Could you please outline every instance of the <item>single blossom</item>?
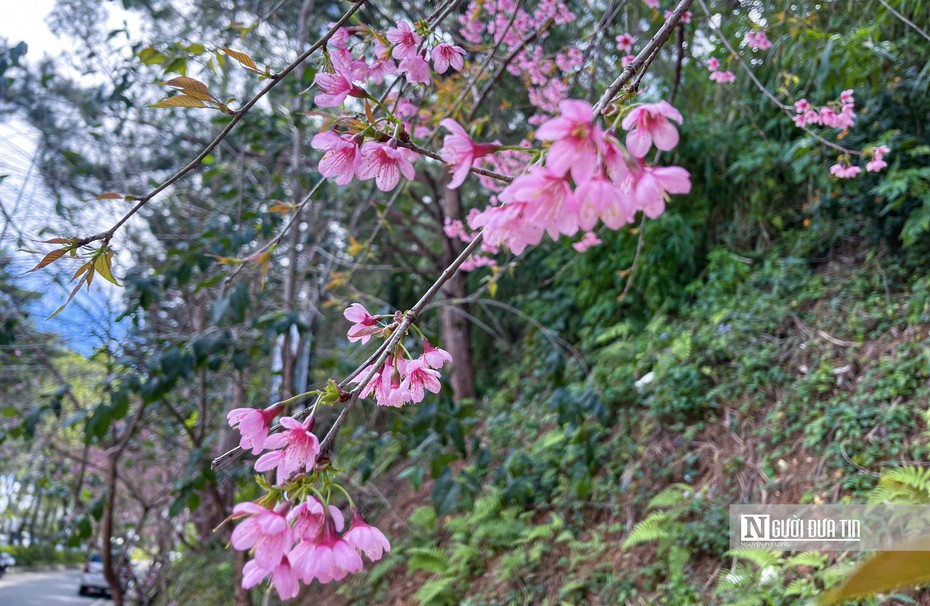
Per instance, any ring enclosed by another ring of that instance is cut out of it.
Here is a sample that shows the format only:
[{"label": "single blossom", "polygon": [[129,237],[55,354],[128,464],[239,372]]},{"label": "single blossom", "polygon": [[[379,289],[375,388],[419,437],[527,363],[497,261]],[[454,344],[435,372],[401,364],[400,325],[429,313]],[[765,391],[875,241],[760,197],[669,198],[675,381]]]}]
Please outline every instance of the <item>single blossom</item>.
[{"label": "single blossom", "polygon": [[277,404],[264,409],[242,408],[233,409],[227,413],[227,420],[231,427],[239,430],[241,434],[240,447],[245,450],[251,449],[253,455],[259,454],[264,448],[270,427],[270,423],[281,411],[283,407]]},{"label": "single blossom", "polygon": [[367,557],[372,562],[380,560],[385,552],[391,552],[390,543],[382,532],[377,528],[366,523],[358,509],[353,507],[351,514],[352,525],[343,537],[345,541]]},{"label": "single blossom", "polygon": [[602,243],[602,241],[592,232],[586,232],[583,236],[581,240],[572,244],[572,246],[577,252],[582,253],[586,252],[589,249]]},{"label": "single blossom", "polygon": [[292,543],[291,529],[284,515],[278,511],[270,510],[253,502],[245,502],[235,506],[233,512],[235,516],[245,515],[250,516],[238,525],[234,530],[231,537],[231,544],[235,550],[244,551],[254,548],[254,561],[263,571],[272,571],[282,560],[290,548]]},{"label": "single blossom", "polygon": [[559,234],[574,235],[578,230],[577,204],[568,182],[564,176],[548,167],[533,166],[527,172],[513,181],[499,196],[504,203],[525,202],[522,213],[526,224],[533,227],[532,231],[543,230],[554,240],[558,240]]},{"label": "single blossom", "polygon": [[453,359],[450,353],[442,349],[434,347],[428,340],[424,339],[421,342],[424,352],[422,356],[430,368],[439,369],[443,367],[445,363],[451,363]]},{"label": "single blossom", "polygon": [[797,113],[802,114],[806,112],[810,109],[810,103],[806,99],[802,98],[794,103],[794,106]]},{"label": "single blossom", "polygon": [[451,133],[445,136],[439,153],[444,162],[454,168],[451,181],[448,186],[451,190],[460,187],[466,178],[475,160],[496,151],[499,146],[491,144],[478,144],[473,141],[464,128],[451,118],[445,118],[439,124]]},{"label": "single blossom", "polygon": [[297,596],[299,591],[298,575],[291,565],[289,560],[286,556],[273,568],[268,570],[260,566],[256,560],[250,560],[243,568],[243,576],[242,585],[244,589],[249,589],[257,585],[270,575],[274,587],[281,601],[291,599]]},{"label": "single blossom", "polygon": [[852,104],[854,101],[854,89],[848,89],[841,92],[840,97],[841,103],[846,104]]},{"label": "single blossom", "polygon": [[603,134],[599,126],[594,124],[594,114],[592,106],[583,100],[567,100],[560,103],[560,115],[542,124],[537,131],[535,138],[553,142],[546,159],[546,166],[561,177],[570,171],[575,182],[580,183],[590,178],[596,168],[599,148],[603,140]]},{"label": "single blossom", "polygon": [[735,76],[732,72],[728,71],[717,71],[710,74],[710,79],[720,84],[731,83],[735,81]]},{"label": "single blossom", "polygon": [[665,100],[658,103],[641,105],[628,114],[621,123],[622,127],[629,131],[626,138],[626,145],[629,152],[636,157],[644,157],[653,143],[658,150],[667,151],[672,149],[679,143],[679,135],[677,129],[669,120],[673,120],[681,124],[683,119],[680,113]]},{"label": "single blossom", "polygon": [[301,579],[308,584],[315,579],[324,584],[345,578],[349,574],[362,570],[363,564],[358,551],[344,539],[339,537],[332,518],[326,515],[320,535],[315,541],[301,540],[287,556]]},{"label": "single blossom", "polygon": [[616,37],[616,46],[617,50],[625,53],[629,53],[632,51],[633,47],[636,42],[636,38],[629,33],[624,33]]},{"label": "single blossom", "polygon": [[883,169],[887,167],[887,163],[881,158],[875,157],[867,163],[866,168],[866,172],[879,172]]},{"label": "single blossom", "polygon": [[861,172],[861,167],[841,163],[837,163],[830,167],[830,173],[840,179],[851,179],[857,177]]},{"label": "single blossom", "polygon": [[625,69],[635,61],[636,57],[635,55],[627,55],[621,58],[621,67]]},{"label": "single blossom", "polygon": [[719,61],[716,57],[711,57],[707,62],[707,68],[711,73],[716,72],[719,68]]},{"label": "single blossom", "polygon": [[319,72],[315,75],[314,80],[322,92],[318,93],[314,99],[317,106],[323,108],[341,106],[348,96],[365,97],[364,91],[355,85],[352,80],[351,67],[335,62],[333,73]]},{"label": "single blossom", "polygon": [[425,391],[429,391],[435,394],[441,391],[440,373],[429,367],[425,359],[419,358],[405,363],[404,376],[399,387],[393,394],[399,406],[406,402],[419,403],[425,398]]},{"label": "single blossom", "polygon": [[318,438],[312,433],[313,418],[309,417],[302,423],[291,417],[283,417],[280,422],[284,430],[269,437],[265,444],[270,448],[275,449],[263,455],[255,462],[255,470],[261,472],[277,469],[277,483],[282,484],[286,481],[296,472],[310,472],[314,467],[320,446]]},{"label": "single blossom", "polygon": [[370,141],[363,145],[361,153],[361,161],[356,174],[362,180],[374,178],[378,189],[385,192],[393,190],[399,181],[401,175],[411,181],[415,176],[415,171],[410,160],[416,160],[416,154],[404,148],[398,148],[394,142],[386,144]]},{"label": "single blossom", "polygon": [[442,43],[433,48],[431,55],[434,68],[437,73],[442,74],[448,70],[450,66],[457,71],[461,71],[464,66],[464,56],[466,51],[462,48],[458,46],[446,43]]},{"label": "single blossom", "polygon": [[350,342],[360,341],[364,346],[372,336],[382,332],[383,330],[379,323],[379,319],[371,314],[361,303],[352,303],[343,313],[344,317],[354,324],[348,329],[347,337]]},{"label": "single blossom", "polygon": [[409,23],[405,21],[398,21],[395,28],[389,29],[386,34],[387,39],[393,46],[392,53],[394,58],[399,59],[403,59],[411,55],[416,55],[417,48],[422,38],[414,31]]},{"label": "single blossom", "polygon": [[688,194],[691,189],[690,176],[687,170],[680,167],[652,167],[643,165],[638,170],[631,172],[631,185],[636,205],[649,219],[655,219],[664,212],[668,194]]},{"label": "single blossom", "polygon": [[746,42],[749,47],[754,50],[768,50],[772,45],[763,31],[751,31],[746,34],[745,39]]},{"label": "single blossom", "polygon": [[415,83],[430,84],[430,74],[429,65],[425,59],[416,53],[407,55],[398,66],[398,71],[404,74],[409,83]]},{"label": "single blossom", "polygon": [[318,168],[321,175],[328,178],[335,178],[338,185],[346,185],[353,180],[361,159],[359,147],[351,135],[339,135],[333,131],[325,131],[315,135],[311,141],[311,147],[320,150],[324,150],[324,154],[319,163]]},{"label": "single blossom", "polygon": [[602,177],[596,177],[585,182],[574,192],[578,207],[579,227],[586,231],[592,230],[599,218],[608,228],[616,230],[628,223],[632,223],[635,213],[635,208],[614,182]]},{"label": "single blossom", "polygon": [[643,0],[644,4],[648,7],[654,9],[659,9],[659,0]]}]

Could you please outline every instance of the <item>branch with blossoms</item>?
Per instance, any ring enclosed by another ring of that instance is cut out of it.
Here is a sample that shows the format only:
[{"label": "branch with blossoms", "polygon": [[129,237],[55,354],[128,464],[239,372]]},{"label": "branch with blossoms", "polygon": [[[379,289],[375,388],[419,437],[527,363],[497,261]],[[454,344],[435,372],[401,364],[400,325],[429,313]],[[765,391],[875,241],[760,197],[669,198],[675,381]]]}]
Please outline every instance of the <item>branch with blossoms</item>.
[{"label": "branch with blossoms", "polygon": [[[416,141],[433,137],[433,130],[420,131],[405,119],[403,99],[372,95],[366,88],[384,82],[384,75],[392,72],[412,86],[430,83],[432,76],[427,57],[436,73],[460,68],[458,47],[448,47],[441,35],[424,26],[401,22],[383,34],[361,29],[361,43],[354,44],[351,31],[337,32],[325,52],[327,70],[316,73],[316,106],[343,110],[333,117],[335,128],[315,134],[311,146],[324,152],[317,170],[340,187],[355,181],[373,180],[380,191],[391,191],[414,176],[413,164],[421,156],[442,160],[453,173],[449,188],[461,187],[470,174],[497,181],[490,205],[469,215],[468,225],[448,226],[459,237],[471,240],[409,311],[375,315],[356,302],[343,313],[352,324],[346,338],[363,345],[376,338],[382,342],[363,364],[340,382],[330,381],[327,389],[303,394],[263,410],[238,409],[229,413],[228,422],[241,433],[240,447],[215,459],[214,467],[223,467],[249,449],[256,456],[255,471],[274,474],[275,484],[261,482],[266,494],[255,502],[237,505],[234,517],[248,517],[234,532],[233,548],[253,551],[243,583],[250,588],[268,577],[282,599],[294,597],[303,583],[336,581],[362,568],[360,553],[375,561],[391,548],[383,534],[365,522],[339,478],[330,456],[334,438],[358,401],[372,398],[377,406],[396,407],[415,404],[441,389],[441,370],[453,358],[429,342],[416,323],[425,308],[478,250],[490,255],[506,249],[517,256],[547,236],[553,240],[592,230],[599,222],[613,231],[635,222],[638,214],[653,219],[663,214],[670,195],[690,192],[690,176],[684,168],[652,166],[643,160],[652,147],[665,152],[677,146],[682,115],[667,102],[612,107],[610,123],[601,123],[600,111],[584,100],[562,99],[555,114],[541,120],[535,134],[536,146],[476,142],[462,125],[448,117],[439,123],[447,132],[438,156]],[[692,0],[683,0],[649,45],[612,85],[612,95],[644,70]],[[322,440],[313,432],[319,407],[345,403]],[[288,403],[316,395],[313,405],[279,422],[280,432],[270,426]],[[478,167],[481,162],[497,167],[497,156],[503,156],[514,177]],[[334,505],[347,499],[354,520],[344,535],[344,514]],[[518,56],[529,52],[523,39],[512,41]],[[558,20],[545,14],[541,23]]]},{"label": "branch with blossoms", "polygon": [[[854,109],[854,90],[843,90],[838,99],[819,108],[815,109],[808,100],[802,98],[790,105],[781,102],[756,76],[714,21],[705,0],[698,0],[708,20],[709,26],[748,76],[756,88],[777,107],[791,116],[795,125],[824,145],[842,153],[839,161],[830,167],[829,173],[838,179],[851,179],[856,177],[862,172],[862,168],[851,164],[851,156],[865,156],[871,158],[865,166],[866,172],[879,172],[887,166],[884,157],[890,150],[887,146],[881,145],[863,150],[852,150],[829,140],[812,129],[813,125],[845,130],[855,126],[856,116]],[[746,33],[744,40],[747,47],[755,51],[765,51],[770,49],[772,45],[764,31],[756,30]],[[711,79],[720,84],[733,83],[736,77],[729,71],[720,71],[719,60],[712,57],[707,64]]]}]

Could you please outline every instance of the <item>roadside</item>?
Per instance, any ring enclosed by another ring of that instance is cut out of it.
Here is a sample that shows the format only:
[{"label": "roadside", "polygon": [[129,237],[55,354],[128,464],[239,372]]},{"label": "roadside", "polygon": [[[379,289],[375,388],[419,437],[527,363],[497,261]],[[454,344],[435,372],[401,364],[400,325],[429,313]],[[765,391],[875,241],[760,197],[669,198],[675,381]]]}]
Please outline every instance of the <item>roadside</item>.
[{"label": "roadside", "polygon": [[0,606],[47,606],[52,603],[58,606],[112,606],[112,601],[97,597],[83,597],[78,595],[81,575],[80,570],[53,570],[38,572],[23,571],[13,568],[0,581]]}]

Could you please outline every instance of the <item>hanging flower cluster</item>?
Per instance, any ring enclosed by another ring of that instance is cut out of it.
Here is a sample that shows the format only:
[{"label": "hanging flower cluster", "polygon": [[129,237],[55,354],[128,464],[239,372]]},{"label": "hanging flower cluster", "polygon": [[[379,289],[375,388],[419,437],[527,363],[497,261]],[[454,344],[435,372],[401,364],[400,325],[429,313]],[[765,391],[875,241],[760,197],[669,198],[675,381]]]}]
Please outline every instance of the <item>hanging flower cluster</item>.
[{"label": "hanging flower cluster", "polygon": [[754,30],[746,33],[744,40],[747,46],[748,46],[753,50],[758,50],[763,51],[771,48],[772,44],[768,39],[764,31],[758,30]]},{"label": "hanging flower cluster", "polygon": [[720,65],[718,58],[711,57],[707,62],[707,67],[710,74],[709,79],[720,84],[731,83],[735,81],[735,75],[730,71],[722,71],[719,69]]},{"label": "hanging flower cluster", "polygon": [[822,126],[843,129],[851,128],[855,124],[856,116],[854,109],[854,91],[850,89],[842,92],[838,101],[823,106],[818,110],[813,108],[806,99],[800,99],[794,103],[796,114],[794,118],[794,124],[800,128],[807,126]]},{"label": "hanging flower cluster", "polygon": [[[374,373],[368,383],[361,388],[360,397],[364,399],[373,395],[378,406],[401,407],[410,403],[420,403],[425,397],[426,392],[439,393],[441,386],[439,369],[452,361],[451,354],[434,346],[423,336],[420,344],[424,353],[414,359],[401,343],[390,353],[383,364],[378,367],[370,365],[362,369],[352,381],[360,385],[369,374]],[[345,310],[344,315],[353,325],[348,332],[348,339],[367,341],[371,336],[388,337],[401,320],[401,314],[375,316],[371,314],[360,304],[356,303]]]}]

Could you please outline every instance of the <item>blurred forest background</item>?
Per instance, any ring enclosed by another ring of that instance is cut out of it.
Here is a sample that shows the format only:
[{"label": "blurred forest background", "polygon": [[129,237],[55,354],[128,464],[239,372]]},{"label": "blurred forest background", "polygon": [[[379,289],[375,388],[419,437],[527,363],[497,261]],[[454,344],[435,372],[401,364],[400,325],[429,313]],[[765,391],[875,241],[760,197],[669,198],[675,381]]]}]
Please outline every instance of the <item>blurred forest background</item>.
[{"label": "blurred forest background", "polygon": [[[335,463],[351,473],[352,492],[394,544],[390,557],[341,584],[305,588],[296,603],[521,604],[795,604],[838,582],[857,560],[835,554],[728,553],[730,503],[930,502],[927,429],[930,357],[930,40],[890,12],[882,0],[712,0],[709,9],[741,59],[783,104],[805,97],[821,105],[854,88],[859,122],[837,142],[856,150],[883,143],[891,148],[886,171],[841,181],[828,175],[838,153],[807,134],[762,94],[719,40],[698,3],[691,22],[678,27],[642,82],[642,100],[669,99],[685,116],[680,145],[664,159],[691,171],[693,188],[657,220],[600,235],[605,243],[579,255],[569,241],[551,242],[453,279],[420,321],[429,338],[451,352],[456,362],[441,394],[402,410],[358,406],[336,444]],[[15,37],[0,41],[0,127],[31,133],[34,153],[2,152],[0,275],[0,530],[22,563],[76,559],[109,540],[144,565],[135,581],[143,604],[261,604],[262,592],[237,589],[244,555],[228,550],[230,506],[256,495],[249,460],[215,473],[209,462],[239,441],[224,416],[230,408],[267,405],[349,373],[369,351],[346,342],[342,310],[354,300],[381,314],[409,308],[463,245],[441,231],[446,217],[459,220],[488,199],[474,177],[456,194],[442,165],[419,163],[416,180],[387,195],[362,182],[338,189],[329,182],[296,219],[291,208],[321,179],[309,141],[321,122],[307,93],[319,60],[277,87],[187,179],[150,204],[113,241],[118,289],[100,279],[51,322],[44,319],[66,300],[74,267],[64,261],[29,276],[42,239],[94,234],[127,211],[131,203],[98,195],[147,191],[195,156],[230,118],[216,111],[148,108],[164,96],[163,81],[182,74],[203,80],[219,98],[249,99],[262,83],[230,59],[222,63],[212,49],[229,46],[279,70],[344,13],[346,3],[330,0],[58,0],[48,24],[74,44],[62,57],[37,56]],[[552,30],[540,45],[548,55],[576,44],[601,49],[584,70],[564,77],[574,97],[596,99],[620,70],[614,37],[628,30],[645,42],[663,19],[640,0],[570,1],[578,21]],[[476,110],[480,139],[517,143],[531,128],[526,81],[504,76]],[[361,7],[359,21],[383,28],[429,11],[414,2],[391,0]],[[423,110],[438,120],[451,110],[466,76],[448,76]],[[930,9],[922,0],[887,0],[897,11],[927,31]],[[730,67],[737,81],[723,86],[709,80],[705,61],[713,55]],[[739,43],[751,27],[763,27],[774,47],[762,54]],[[293,219],[294,226],[266,258],[235,264],[271,240]],[[912,592],[870,603],[916,603],[923,594]],[[131,15],[130,25],[114,27],[108,12]],[[614,15],[592,40],[583,36]],[[324,428],[337,412],[329,409],[319,419]]]}]

